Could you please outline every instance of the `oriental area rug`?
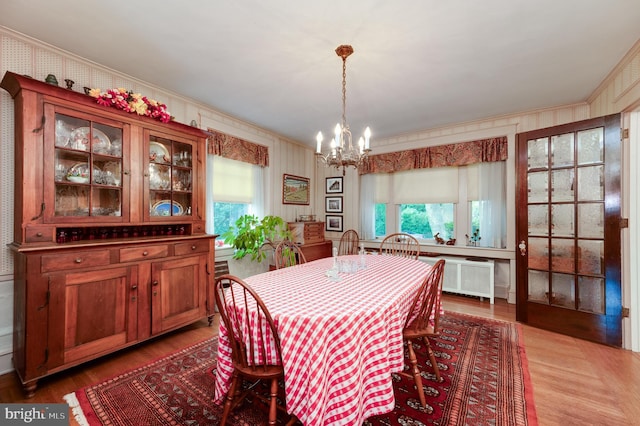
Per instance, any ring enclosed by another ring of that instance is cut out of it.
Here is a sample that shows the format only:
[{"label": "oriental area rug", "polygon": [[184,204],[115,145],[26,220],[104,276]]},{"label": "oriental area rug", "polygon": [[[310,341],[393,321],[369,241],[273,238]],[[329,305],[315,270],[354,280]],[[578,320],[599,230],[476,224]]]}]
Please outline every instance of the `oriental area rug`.
[{"label": "oriental area rug", "polygon": [[[393,412],[367,419],[364,426],[392,425],[537,425],[537,421],[525,351],[521,341],[521,329],[519,324],[454,313],[446,313],[441,319],[441,336],[431,342],[444,382],[437,382],[423,345],[415,345],[423,380],[428,407],[424,410],[419,403],[413,380],[393,374],[396,405]],[[97,384],[89,386],[67,395],[65,399],[73,409],[76,420],[82,425],[219,425],[223,407],[212,404],[217,348],[217,339],[212,338],[179,351],[156,361]],[[245,404],[233,411],[228,425],[266,425],[266,414],[253,405]]]}]

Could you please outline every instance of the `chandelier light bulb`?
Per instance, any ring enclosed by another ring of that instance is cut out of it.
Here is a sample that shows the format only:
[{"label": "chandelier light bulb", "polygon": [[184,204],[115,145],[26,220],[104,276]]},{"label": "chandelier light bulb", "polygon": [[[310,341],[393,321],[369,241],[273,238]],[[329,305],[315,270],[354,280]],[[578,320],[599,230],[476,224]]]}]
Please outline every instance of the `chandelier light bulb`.
[{"label": "chandelier light bulb", "polygon": [[367,150],[370,148],[369,144],[371,133],[371,131],[369,127],[367,126],[364,133],[364,139],[365,137],[364,144],[364,149],[368,149]]}]

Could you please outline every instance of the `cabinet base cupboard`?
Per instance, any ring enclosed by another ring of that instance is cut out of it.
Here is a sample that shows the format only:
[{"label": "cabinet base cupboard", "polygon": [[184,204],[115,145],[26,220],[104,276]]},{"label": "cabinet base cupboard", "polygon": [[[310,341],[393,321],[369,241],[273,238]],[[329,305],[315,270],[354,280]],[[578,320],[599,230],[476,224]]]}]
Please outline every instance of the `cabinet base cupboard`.
[{"label": "cabinet base cupboard", "polygon": [[10,247],[14,254],[14,306],[13,363],[27,396],[34,396],[39,379],[213,315],[214,235],[205,234],[204,180],[207,132],[175,122],[163,123],[152,118],[97,104],[93,97],[8,72],[0,84],[15,100],[15,178],[14,237]]}]

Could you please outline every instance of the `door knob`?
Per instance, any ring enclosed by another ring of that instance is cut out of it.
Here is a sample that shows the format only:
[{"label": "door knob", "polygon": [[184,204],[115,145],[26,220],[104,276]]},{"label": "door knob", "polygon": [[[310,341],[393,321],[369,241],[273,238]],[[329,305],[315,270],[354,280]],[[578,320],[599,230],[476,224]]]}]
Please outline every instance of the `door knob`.
[{"label": "door knob", "polygon": [[520,250],[521,257],[522,256],[526,256],[526,248],[527,248],[526,244],[524,240],[522,240],[518,246],[518,247]]}]

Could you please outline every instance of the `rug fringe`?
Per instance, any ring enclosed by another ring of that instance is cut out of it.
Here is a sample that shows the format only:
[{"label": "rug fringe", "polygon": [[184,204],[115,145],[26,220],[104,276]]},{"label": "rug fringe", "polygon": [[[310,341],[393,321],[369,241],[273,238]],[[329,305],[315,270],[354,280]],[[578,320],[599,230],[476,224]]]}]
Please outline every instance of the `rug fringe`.
[{"label": "rug fringe", "polygon": [[68,404],[72,410],[75,419],[80,426],[90,426],[85,416],[78,400],[75,393],[71,393],[64,396],[63,398]]}]

